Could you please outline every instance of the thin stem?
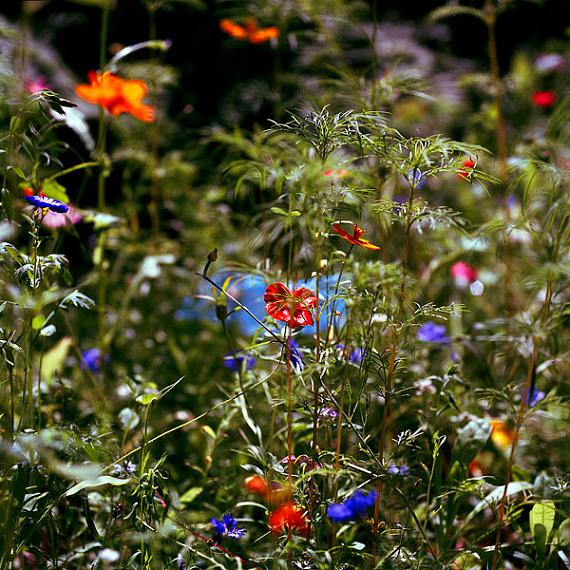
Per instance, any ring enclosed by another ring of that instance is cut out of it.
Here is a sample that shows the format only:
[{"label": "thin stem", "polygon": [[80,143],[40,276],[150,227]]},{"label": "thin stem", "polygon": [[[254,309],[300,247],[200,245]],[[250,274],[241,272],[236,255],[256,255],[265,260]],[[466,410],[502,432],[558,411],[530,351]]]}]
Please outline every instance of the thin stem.
[{"label": "thin stem", "polygon": [[507,468],[502,496],[498,504],[498,523],[493,554],[492,570],[496,570],[499,556],[501,535],[503,529],[505,525],[505,510],[508,493],[508,488],[511,481],[515,457],[519,439],[520,430],[524,420],[524,414],[529,397],[531,384],[535,371],[538,352],[538,341],[535,336],[533,340],[533,348],[529,360],[526,378],[521,401],[516,420],[513,437]]}]

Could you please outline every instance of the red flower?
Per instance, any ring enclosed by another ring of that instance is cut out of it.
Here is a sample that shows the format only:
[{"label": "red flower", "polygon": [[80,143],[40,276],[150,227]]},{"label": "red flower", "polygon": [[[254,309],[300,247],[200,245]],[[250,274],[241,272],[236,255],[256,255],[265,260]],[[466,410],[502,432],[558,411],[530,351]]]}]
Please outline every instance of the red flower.
[{"label": "red flower", "polygon": [[551,91],[541,91],[539,92],[534,92],[531,97],[533,104],[538,107],[549,107],[553,106],[556,100],[556,96],[555,92]]},{"label": "red flower", "polygon": [[478,271],[477,269],[462,261],[460,261],[453,264],[450,270],[451,274],[454,279],[457,286],[461,288],[465,288],[472,283],[478,279]]},{"label": "red flower", "polygon": [[144,122],[154,122],[154,108],[141,102],[147,91],[147,85],[141,80],[124,80],[109,72],[99,73],[91,70],[88,74],[89,84],[83,84],[76,86],[75,91],[78,96],[91,103],[100,105],[113,115],[118,115],[122,113],[127,113]]},{"label": "red flower", "polygon": [[256,493],[261,496],[265,496],[268,491],[268,487],[267,483],[264,478],[258,475],[253,475],[246,478],[244,484],[248,492]]},{"label": "red flower", "polygon": [[266,480],[262,477],[258,475],[253,475],[245,478],[245,486],[247,491],[258,495],[262,497],[271,504],[279,504],[289,499],[291,494],[289,489],[283,487],[277,483],[273,483],[271,489]]},{"label": "red flower", "polygon": [[262,28],[258,27],[256,20],[253,18],[249,18],[246,22],[245,27],[229,19],[222,19],[220,22],[220,29],[228,34],[235,39],[247,41],[252,44],[262,44],[275,38],[279,37],[279,29],[275,27]]},{"label": "red flower", "polygon": [[458,177],[462,179],[467,180],[469,175],[475,166],[476,163],[470,158],[466,158],[462,163],[462,166],[466,169],[459,170],[457,173]]},{"label": "red flower", "polygon": [[290,291],[286,285],[280,282],[276,282],[269,285],[266,290],[264,295],[265,307],[268,314],[275,319],[283,322],[293,328],[314,324],[313,317],[310,309],[317,306],[317,298],[309,289],[302,287]]},{"label": "red flower", "polygon": [[341,228],[340,224],[333,224],[332,227],[341,237],[350,243],[354,245],[358,245],[371,250],[377,250],[381,249],[380,246],[375,245],[371,243],[367,240],[362,238],[361,237],[365,231],[355,223],[354,226],[353,234],[351,235],[347,232]]},{"label": "red flower", "polygon": [[348,170],[344,169],[328,169],[323,172],[324,176],[338,178],[343,178],[349,175],[350,173]]},{"label": "red flower", "polygon": [[293,502],[289,501],[276,509],[271,513],[268,520],[268,524],[271,530],[275,534],[280,534],[290,529],[290,530],[306,536],[308,529],[308,522],[301,508]]}]

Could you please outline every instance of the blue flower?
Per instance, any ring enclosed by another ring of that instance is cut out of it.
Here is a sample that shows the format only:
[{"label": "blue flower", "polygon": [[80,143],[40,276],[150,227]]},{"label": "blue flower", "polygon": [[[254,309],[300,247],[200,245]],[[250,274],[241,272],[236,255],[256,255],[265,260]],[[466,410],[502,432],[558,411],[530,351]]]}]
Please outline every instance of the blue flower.
[{"label": "blue flower", "polygon": [[399,476],[397,475],[404,476],[409,475],[410,471],[410,467],[404,464],[400,465],[395,464],[391,464],[387,469],[388,473],[394,476]]},{"label": "blue flower", "polygon": [[369,493],[365,493],[359,490],[350,497],[341,503],[332,503],[328,505],[327,514],[330,519],[335,522],[344,522],[356,519],[365,514],[368,510],[374,506],[378,493],[374,490]]},{"label": "blue flower", "polygon": [[[349,358],[349,362],[359,365],[362,361],[364,357],[365,351],[363,348],[356,348],[350,351]],[[340,343],[335,346],[341,353],[345,350],[345,345]]]},{"label": "blue flower", "polygon": [[[534,407],[538,402],[542,401],[545,397],[545,393],[539,390],[535,387],[533,391],[527,394],[526,403],[529,407]],[[524,395],[524,387],[521,394]]]},{"label": "blue flower", "polygon": [[229,513],[227,513],[222,516],[221,522],[218,518],[212,518],[210,522],[215,529],[217,534],[221,536],[226,536],[237,540],[246,534],[246,530],[242,528],[238,528],[236,519]]},{"label": "blue flower", "polygon": [[446,333],[446,329],[444,325],[438,325],[431,321],[427,322],[418,328],[417,339],[423,342],[428,342],[444,344],[449,344],[450,340]]},{"label": "blue flower", "polygon": [[256,361],[254,357],[249,353],[245,354],[245,355],[237,353],[227,353],[224,357],[224,366],[235,372],[242,370],[243,364],[245,360],[245,370],[251,370],[255,365]]},{"label": "blue flower", "polygon": [[305,366],[304,362],[303,355],[297,342],[291,337],[289,342],[290,350],[290,360],[292,368],[295,372],[299,373]]},{"label": "blue flower", "polygon": [[25,200],[32,205],[41,208],[47,208],[52,211],[58,213],[66,213],[69,209],[67,205],[60,201],[43,195],[29,195],[25,196]]},{"label": "blue flower", "polygon": [[87,369],[92,372],[96,373],[100,372],[101,368],[101,352],[99,348],[92,348],[87,350],[82,353],[82,360],[80,363],[81,369]]}]

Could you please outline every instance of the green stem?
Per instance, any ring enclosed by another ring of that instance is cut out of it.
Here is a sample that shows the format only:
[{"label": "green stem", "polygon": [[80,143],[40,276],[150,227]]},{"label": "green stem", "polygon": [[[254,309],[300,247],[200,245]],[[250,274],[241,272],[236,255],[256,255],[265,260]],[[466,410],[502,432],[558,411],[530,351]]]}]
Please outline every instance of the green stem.
[{"label": "green stem", "polygon": [[97,166],[101,164],[100,161],[88,161],[60,171],[48,177],[43,179],[43,183],[49,182],[63,176],[78,170],[83,169],[89,168],[93,166]]}]

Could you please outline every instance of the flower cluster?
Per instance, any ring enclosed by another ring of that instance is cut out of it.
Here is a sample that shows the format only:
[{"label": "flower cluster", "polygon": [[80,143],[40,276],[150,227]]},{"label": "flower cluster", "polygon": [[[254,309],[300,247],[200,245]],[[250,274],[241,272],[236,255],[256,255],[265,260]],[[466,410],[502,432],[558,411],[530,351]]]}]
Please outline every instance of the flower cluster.
[{"label": "flower cluster", "polygon": [[374,506],[378,495],[375,490],[368,493],[359,490],[344,501],[340,503],[330,503],[327,509],[327,514],[330,519],[335,522],[345,522],[357,519],[366,514],[366,512]]}]

